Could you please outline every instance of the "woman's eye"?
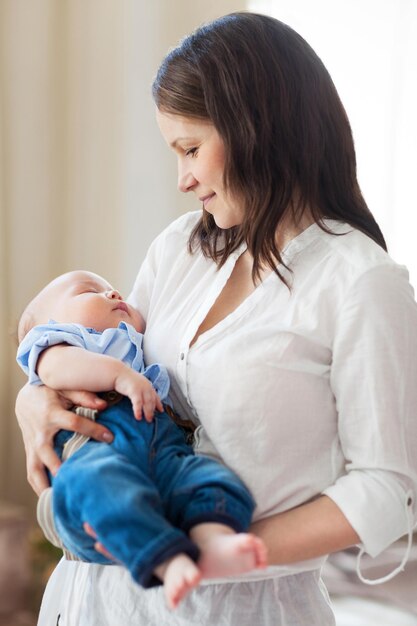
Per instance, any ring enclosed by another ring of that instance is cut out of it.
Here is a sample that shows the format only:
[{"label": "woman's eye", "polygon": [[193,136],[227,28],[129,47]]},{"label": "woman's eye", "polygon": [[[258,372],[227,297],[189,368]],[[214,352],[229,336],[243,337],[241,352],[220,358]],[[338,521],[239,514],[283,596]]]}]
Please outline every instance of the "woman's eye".
[{"label": "woman's eye", "polygon": [[187,149],[185,152],[186,156],[196,156],[198,152],[198,148],[196,147],[192,147],[194,148]]}]

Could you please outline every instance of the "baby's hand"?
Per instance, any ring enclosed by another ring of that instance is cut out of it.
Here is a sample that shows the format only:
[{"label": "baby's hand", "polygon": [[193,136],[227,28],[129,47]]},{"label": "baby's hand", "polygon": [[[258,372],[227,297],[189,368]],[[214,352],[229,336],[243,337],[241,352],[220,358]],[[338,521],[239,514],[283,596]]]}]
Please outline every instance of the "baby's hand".
[{"label": "baby's hand", "polygon": [[157,393],[148,379],[134,370],[126,366],[122,368],[115,380],[115,390],[121,394],[130,398],[135,418],[138,420],[142,420],[142,413],[145,417],[146,421],[151,422],[153,418],[155,410],[163,411],[162,403]]}]

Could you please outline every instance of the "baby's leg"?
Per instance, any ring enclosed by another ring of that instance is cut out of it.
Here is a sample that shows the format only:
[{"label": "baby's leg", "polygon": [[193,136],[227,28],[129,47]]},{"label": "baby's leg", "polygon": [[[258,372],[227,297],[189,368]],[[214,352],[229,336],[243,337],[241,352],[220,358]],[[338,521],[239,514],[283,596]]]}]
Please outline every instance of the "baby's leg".
[{"label": "baby's leg", "polygon": [[197,544],[201,551],[201,555],[198,564],[203,578],[214,578],[234,576],[256,569],[265,568],[267,564],[267,550],[262,540],[250,533],[236,533],[228,526],[216,523],[202,523],[193,527],[189,534],[193,542]]},{"label": "baby's leg", "polygon": [[181,530],[175,528],[165,519],[162,502],[151,478],[140,465],[139,460],[146,455],[138,453],[137,465],[105,444],[88,442],[62,465],[53,482],[53,502],[54,516],[58,532],[67,548],[84,560],[95,562],[109,562],[94,550],[94,540],[83,531],[83,523],[87,521],[95,531],[98,539],[117,561],[129,569],[134,580],[146,588],[155,584],[153,572],[159,564],[169,559],[175,554],[184,553],[196,560],[199,554],[198,549]]},{"label": "baby's leg", "polygon": [[198,585],[201,579],[201,571],[188,555],[182,553],[175,556],[160,565],[154,570],[154,574],[164,582],[164,591],[168,606],[172,609],[176,608],[181,600],[194,588]]}]

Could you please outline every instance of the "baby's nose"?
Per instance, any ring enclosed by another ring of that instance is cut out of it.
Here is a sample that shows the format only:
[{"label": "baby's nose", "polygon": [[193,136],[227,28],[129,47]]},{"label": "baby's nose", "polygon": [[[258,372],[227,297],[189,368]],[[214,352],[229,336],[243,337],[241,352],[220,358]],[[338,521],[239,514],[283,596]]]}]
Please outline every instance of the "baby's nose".
[{"label": "baby's nose", "polygon": [[105,292],[106,297],[107,297],[110,299],[115,299],[122,300],[122,296],[121,295],[117,290],[113,289],[112,289]]}]

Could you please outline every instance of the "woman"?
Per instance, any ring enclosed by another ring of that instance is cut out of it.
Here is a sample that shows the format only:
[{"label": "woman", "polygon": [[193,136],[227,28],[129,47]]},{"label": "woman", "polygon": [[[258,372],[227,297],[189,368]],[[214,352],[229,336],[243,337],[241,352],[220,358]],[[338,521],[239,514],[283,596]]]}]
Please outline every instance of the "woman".
[{"label": "woman", "polygon": [[[257,507],[253,529],[268,544],[270,567],[264,574],[199,587],[173,615],[166,611],[158,588],[145,592],[133,586],[121,568],[61,562],[47,587],[39,624],[47,624],[60,615],[60,624],[118,625],[123,624],[331,625],[335,622],[319,572],[326,554],[359,543],[373,557],[414,526],[417,482],[416,425],[417,308],[405,272],[387,256],[383,235],[365,203],[357,183],[354,147],[347,117],[326,69],[307,43],[290,28],[269,17],[240,12],[217,20],[193,33],[166,57],[152,86],[161,133],[178,158],[179,189],[196,194],[204,210],[181,217],[155,240],[139,273],[130,300],[146,319],[145,360],[163,362],[170,372],[174,405],[180,414],[202,424],[196,431],[196,449],[221,459],[241,475],[255,495]],[[50,445],[58,428],[69,428],[102,440],[110,435],[101,427],[75,418],[49,390],[23,390],[18,401],[18,413],[27,448],[29,477],[37,492],[45,486],[43,463],[55,472],[58,466]],[[93,406],[94,399],[77,394],[70,399]]]}]

